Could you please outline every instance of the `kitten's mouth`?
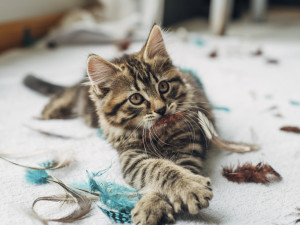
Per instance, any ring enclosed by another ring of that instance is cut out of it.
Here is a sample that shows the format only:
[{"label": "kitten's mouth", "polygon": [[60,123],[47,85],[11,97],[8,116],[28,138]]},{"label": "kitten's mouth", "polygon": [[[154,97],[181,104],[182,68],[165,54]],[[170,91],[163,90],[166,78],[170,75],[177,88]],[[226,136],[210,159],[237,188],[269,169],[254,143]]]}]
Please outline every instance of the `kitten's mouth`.
[{"label": "kitten's mouth", "polygon": [[150,128],[151,130],[159,128],[162,128],[174,123],[179,119],[182,119],[183,117],[183,112],[178,112],[178,113],[162,116],[161,118],[157,120],[155,124]]}]

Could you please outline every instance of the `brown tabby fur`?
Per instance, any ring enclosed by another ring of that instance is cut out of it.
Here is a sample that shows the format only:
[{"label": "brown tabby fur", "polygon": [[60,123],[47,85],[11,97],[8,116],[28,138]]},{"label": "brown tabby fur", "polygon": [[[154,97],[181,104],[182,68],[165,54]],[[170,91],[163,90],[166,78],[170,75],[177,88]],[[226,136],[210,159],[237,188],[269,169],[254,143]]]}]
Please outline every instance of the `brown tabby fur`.
[{"label": "brown tabby fur", "polygon": [[[181,71],[173,65],[165,47],[160,28],[156,24],[152,29],[145,45],[140,52],[124,56],[109,62],[98,56],[94,55],[89,56],[87,67],[90,84],[90,98],[94,103],[94,107],[91,106],[90,101],[87,97],[87,87],[77,85],[65,90],[57,96],[53,97],[51,102],[45,108],[42,114],[42,118],[63,118],[81,114],[89,124],[95,126],[95,118],[97,118],[100,126],[108,140],[119,153],[122,170],[125,181],[144,194],[132,212],[133,223],[140,225],[154,225],[174,222],[174,215],[184,210],[192,214],[198,213],[200,209],[208,207],[209,201],[213,197],[209,178],[202,176],[202,164],[207,147],[207,143],[202,131],[197,122],[197,111],[201,111],[213,122],[213,117],[210,105],[203,91],[197,84],[196,80],[189,74]],[[183,119],[179,119],[167,127],[159,129],[149,129],[164,115],[171,115],[182,111]],[[130,100],[130,96],[138,92],[143,98],[142,104],[134,105]],[[158,84],[162,81],[167,81],[170,89],[165,93],[160,93]],[[94,110],[96,110],[98,117],[95,117]]]}]

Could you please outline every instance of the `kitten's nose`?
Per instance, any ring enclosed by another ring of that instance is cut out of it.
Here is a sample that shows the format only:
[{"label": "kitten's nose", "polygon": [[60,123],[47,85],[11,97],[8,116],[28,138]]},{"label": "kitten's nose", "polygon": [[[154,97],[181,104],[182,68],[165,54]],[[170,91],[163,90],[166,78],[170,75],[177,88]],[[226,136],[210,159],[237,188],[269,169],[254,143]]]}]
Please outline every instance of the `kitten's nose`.
[{"label": "kitten's nose", "polygon": [[165,114],[166,110],[166,106],[163,107],[154,111],[155,112],[161,115],[162,116]]}]

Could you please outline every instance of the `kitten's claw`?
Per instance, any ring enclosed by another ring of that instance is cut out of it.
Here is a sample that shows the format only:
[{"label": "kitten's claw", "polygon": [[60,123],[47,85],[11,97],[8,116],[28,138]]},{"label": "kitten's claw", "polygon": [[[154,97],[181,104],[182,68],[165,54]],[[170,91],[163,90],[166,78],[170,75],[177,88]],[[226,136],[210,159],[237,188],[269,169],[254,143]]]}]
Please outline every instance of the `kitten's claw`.
[{"label": "kitten's claw", "polygon": [[173,193],[168,196],[173,206],[175,213],[181,212],[183,206],[185,206],[187,210],[190,214],[197,214],[200,209],[209,207],[209,202],[213,196],[212,190],[210,184],[210,179],[200,176],[190,176],[178,182],[176,189],[181,190],[176,193]]},{"label": "kitten's claw", "polygon": [[157,193],[153,192],[154,193],[148,193],[139,201],[135,207],[131,212],[132,216],[132,221],[137,225],[153,225],[175,223],[175,220],[173,214],[173,209],[171,205],[166,201]]}]

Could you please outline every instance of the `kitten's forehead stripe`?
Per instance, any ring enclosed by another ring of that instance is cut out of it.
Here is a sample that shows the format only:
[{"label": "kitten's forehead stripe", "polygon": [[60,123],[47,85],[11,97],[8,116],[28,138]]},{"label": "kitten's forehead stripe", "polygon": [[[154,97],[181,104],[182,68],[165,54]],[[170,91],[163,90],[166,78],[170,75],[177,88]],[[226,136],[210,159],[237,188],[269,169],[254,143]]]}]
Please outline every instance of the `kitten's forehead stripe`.
[{"label": "kitten's forehead stripe", "polygon": [[158,79],[156,75],[152,72],[151,67],[150,65],[146,63],[141,61],[136,57],[130,56],[132,57],[127,56],[125,60],[126,60],[126,66],[127,66],[131,76],[135,79],[134,84],[136,88],[136,79],[140,80],[144,85],[148,87],[151,83],[151,78],[155,80],[155,82],[158,82]]},{"label": "kitten's forehead stripe", "polygon": [[133,84],[134,82],[134,86],[137,91],[140,91],[140,88],[137,83],[136,78],[136,74],[133,69],[128,63],[127,66],[127,67],[131,76],[132,76],[134,80]]},{"label": "kitten's forehead stripe", "polygon": [[184,84],[182,80],[179,76],[177,76],[175,77],[168,80],[166,80],[170,83],[174,82],[178,82],[182,84]]},{"label": "kitten's forehead stripe", "polygon": [[144,63],[144,64],[146,67],[146,71],[148,71],[152,76],[157,83],[158,81],[158,79],[151,69],[151,67],[148,63]]}]

